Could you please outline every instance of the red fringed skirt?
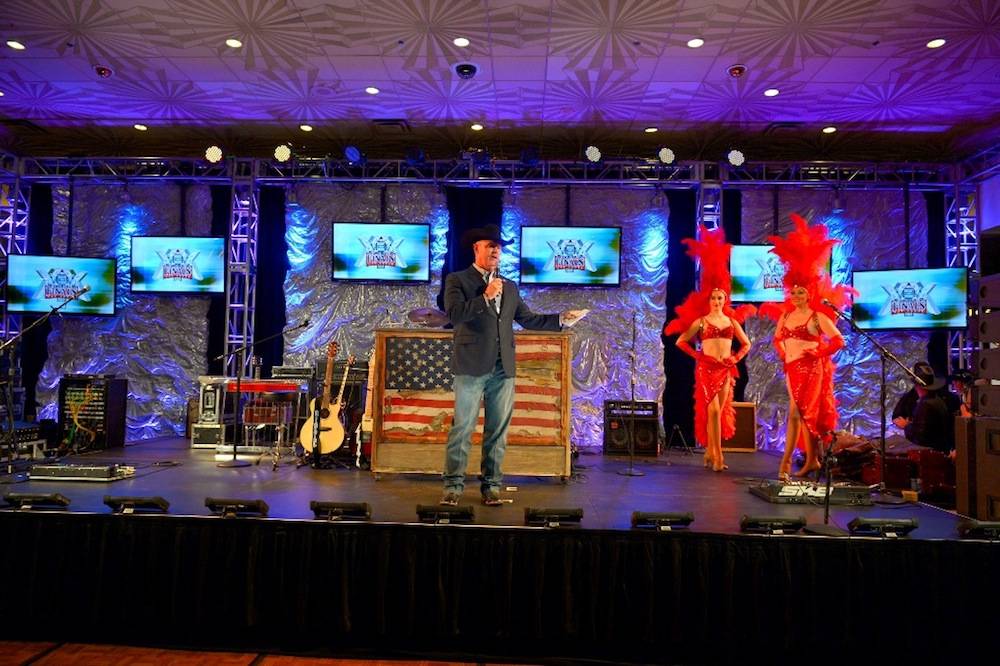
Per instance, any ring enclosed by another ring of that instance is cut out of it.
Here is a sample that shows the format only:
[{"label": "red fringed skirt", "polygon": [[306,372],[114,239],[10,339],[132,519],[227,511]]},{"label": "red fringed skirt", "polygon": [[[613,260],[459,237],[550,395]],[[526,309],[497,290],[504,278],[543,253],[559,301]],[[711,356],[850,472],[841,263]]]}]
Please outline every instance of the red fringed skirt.
[{"label": "red fringed skirt", "polygon": [[721,439],[726,440],[731,439],[735,433],[735,411],[732,404],[733,389],[738,372],[735,366],[729,366],[703,353],[698,356],[695,368],[695,437],[698,444],[703,447],[707,445],[707,431],[708,405],[723,389],[728,384],[727,398],[721,406]]},{"label": "red fringed skirt", "polygon": [[[825,441],[836,427],[838,418],[833,388],[833,378],[835,366],[829,357],[803,356],[784,365],[792,397],[802,420],[811,435]],[[800,449],[804,449],[801,437],[795,446]]]}]

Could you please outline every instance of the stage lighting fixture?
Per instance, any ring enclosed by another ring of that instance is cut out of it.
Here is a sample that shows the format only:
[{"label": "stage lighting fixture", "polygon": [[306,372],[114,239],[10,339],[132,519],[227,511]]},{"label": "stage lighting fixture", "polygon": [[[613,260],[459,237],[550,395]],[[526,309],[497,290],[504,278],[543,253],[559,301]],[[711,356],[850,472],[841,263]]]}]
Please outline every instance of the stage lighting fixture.
[{"label": "stage lighting fixture", "polygon": [[168,513],[170,503],[162,497],[158,496],[139,497],[137,496],[117,496],[105,495],[102,502],[109,507],[115,514],[154,513]]},{"label": "stage lighting fixture", "polygon": [[989,540],[993,541],[1000,540],[1000,522],[994,521],[990,522],[973,519],[963,519],[957,527],[960,538]]},{"label": "stage lighting fixture", "polygon": [[4,499],[9,506],[22,510],[65,510],[70,503],[70,499],[58,493],[8,493],[4,495]]},{"label": "stage lighting fixture", "polygon": [[868,518],[857,516],[848,523],[848,528],[852,536],[868,536],[890,538],[905,537],[914,529],[920,526],[916,518]]},{"label": "stage lighting fixture", "polygon": [[263,499],[232,499],[207,497],[204,504],[211,512],[224,518],[247,517],[264,517],[268,515],[269,507]]},{"label": "stage lighting fixture", "polygon": [[363,152],[356,146],[352,145],[348,145],[344,150],[345,159],[352,164],[358,164],[362,165],[366,163],[366,158]]},{"label": "stage lighting fixture", "polygon": [[275,159],[279,162],[285,162],[289,160],[291,156],[291,147],[287,144],[279,144],[275,149],[273,154]]},{"label": "stage lighting fixture", "polygon": [[474,511],[471,505],[448,506],[436,505],[417,505],[416,510],[419,519],[421,523],[444,524],[467,524],[473,522],[474,518]]},{"label": "stage lighting fixture", "polygon": [[779,535],[798,532],[806,525],[806,519],[801,516],[797,517],[775,516],[755,516],[745,515],[741,518],[740,525],[741,532],[749,533]]},{"label": "stage lighting fixture", "polygon": [[212,145],[206,149],[205,154],[205,158],[208,162],[212,163],[216,163],[220,161],[223,156],[223,152],[221,148],[216,145]]},{"label": "stage lighting fixture", "polygon": [[595,163],[600,161],[602,157],[602,153],[598,147],[594,145],[589,145],[585,150],[585,155],[588,160]]},{"label": "stage lighting fixture", "polygon": [[687,528],[694,519],[693,513],[689,512],[683,513],[666,513],[634,511],[631,517],[631,524],[634,529],[654,529],[660,531],[668,531],[678,528]]},{"label": "stage lighting fixture", "polygon": [[745,161],[745,156],[741,150],[735,149],[731,149],[727,155],[727,159],[730,164],[737,167],[741,166]]},{"label": "stage lighting fixture", "polygon": [[309,505],[316,519],[331,521],[368,521],[371,517],[371,506],[365,502],[356,503],[312,500]]},{"label": "stage lighting fixture", "polygon": [[532,146],[527,146],[529,147],[522,148],[520,152],[519,163],[528,167],[534,167],[538,165],[540,161],[540,158],[538,149]]},{"label": "stage lighting fixture", "polygon": [[405,161],[408,166],[414,167],[423,165],[426,161],[426,157],[424,151],[418,147],[411,147],[406,150],[405,157]]},{"label": "stage lighting fixture", "polygon": [[675,154],[673,150],[669,148],[665,147],[661,147],[657,152],[657,156],[660,162],[664,164],[672,164],[675,159]]},{"label": "stage lighting fixture", "polygon": [[553,528],[564,528],[579,527],[583,517],[583,510],[579,508],[535,508],[529,507],[524,509],[524,517],[525,525]]}]

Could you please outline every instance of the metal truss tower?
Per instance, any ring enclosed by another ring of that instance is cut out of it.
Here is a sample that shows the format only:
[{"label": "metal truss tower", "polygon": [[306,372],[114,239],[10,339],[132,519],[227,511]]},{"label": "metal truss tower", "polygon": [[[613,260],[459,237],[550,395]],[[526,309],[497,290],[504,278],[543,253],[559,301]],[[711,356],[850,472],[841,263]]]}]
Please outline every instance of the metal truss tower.
[{"label": "metal truss tower", "polygon": [[16,160],[8,162],[5,155],[0,170],[0,259],[2,266],[0,273],[0,328],[0,339],[6,340],[20,332],[20,317],[9,313],[6,297],[6,289],[8,257],[13,254],[25,254],[27,249],[27,241],[29,202],[27,194],[22,187],[22,181],[18,172]]},{"label": "metal truss tower", "polygon": [[257,243],[259,206],[259,191],[256,180],[251,177],[233,177],[231,192],[231,218],[226,277],[226,306],[227,328],[224,344],[225,362],[225,376],[234,377],[239,373],[248,377],[251,364],[245,361],[241,366],[241,357],[245,360],[249,358],[249,354],[238,354],[233,351],[252,342],[254,338],[254,321],[256,296]]}]

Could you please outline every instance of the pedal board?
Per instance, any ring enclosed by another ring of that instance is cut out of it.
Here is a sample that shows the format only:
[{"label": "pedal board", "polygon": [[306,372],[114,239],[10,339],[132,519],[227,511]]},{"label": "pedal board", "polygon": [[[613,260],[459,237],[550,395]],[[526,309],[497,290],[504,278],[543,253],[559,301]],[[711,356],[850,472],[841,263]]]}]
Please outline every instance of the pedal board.
[{"label": "pedal board", "polygon": [[32,467],[28,476],[33,480],[109,482],[124,479],[134,476],[136,470],[132,467],[114,464],[108,465],[47,464],[39,464]]},{"label": "pedal board", "polygon": [[[826,497],[826,485],[806,482],[784,483],[777,481],[764,481],[759,484],[750,486],[748,492],[771,503],[782,504],[822,504]],[[871,506],[873,503],[869,487],[864,485],[849,485],[841,483],[835,483],[830,485],[830,505]]]}]

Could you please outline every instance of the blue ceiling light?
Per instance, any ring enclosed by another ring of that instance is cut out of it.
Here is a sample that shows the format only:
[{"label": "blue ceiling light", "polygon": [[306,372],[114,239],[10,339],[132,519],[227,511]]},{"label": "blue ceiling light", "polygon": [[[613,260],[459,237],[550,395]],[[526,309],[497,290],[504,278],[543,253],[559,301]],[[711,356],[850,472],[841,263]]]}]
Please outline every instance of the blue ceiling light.
[{"label": "blue ceiling light", "polygon": [[365,164],[366,158],[363,152],[356,146],[352,145],[348,145],[344,150],[345,159],[352,164]]},{"label": "blue ceiling light", "polygon": [[408,166],[415,167],[425,164],[426,158],[424,151],[421,148],[413,146],[406,150],[405,157],[405,161]]}]

